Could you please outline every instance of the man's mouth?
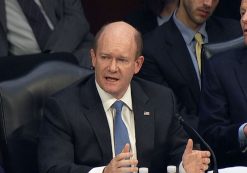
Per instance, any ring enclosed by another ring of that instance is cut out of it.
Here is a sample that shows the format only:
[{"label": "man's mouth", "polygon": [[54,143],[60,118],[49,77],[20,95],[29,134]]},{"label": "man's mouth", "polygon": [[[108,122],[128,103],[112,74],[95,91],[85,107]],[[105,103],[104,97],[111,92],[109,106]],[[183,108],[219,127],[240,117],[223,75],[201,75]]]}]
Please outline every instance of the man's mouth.
[{"label": "man's mouth", "polygon": [[198,11],[201,16],[206,17],[211,13],[207,10],[203,9],[199,9]]},{"label": "man's mouth", "polygon": [[120,79],[113,77],[105,77],[106,80],[112,82],[118,81]]}]

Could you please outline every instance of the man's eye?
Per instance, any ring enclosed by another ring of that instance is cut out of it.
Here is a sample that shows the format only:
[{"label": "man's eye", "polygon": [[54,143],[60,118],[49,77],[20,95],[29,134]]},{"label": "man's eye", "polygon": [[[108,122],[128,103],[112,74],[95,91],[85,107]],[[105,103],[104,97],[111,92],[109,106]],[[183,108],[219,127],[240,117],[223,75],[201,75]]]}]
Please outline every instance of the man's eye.
[{"label": "man's eye", "polygon": [[127,64],[128,62],[129,61],[123,58],[119,58],[121,59],[118,59],[118,62],[123,64]]},{"label": "man's eye", "polygon": [[109,57],[107,56],[101,56],[102,59],[109,59]]},{"label": "man's eye", "polygon": [[123,59],[119,59],[120,62],[125,62],[127,60]]},{"label": "man's eye", "polygon": [[242,17],[245,13],[245,11],[241,11],[240,14]]}]

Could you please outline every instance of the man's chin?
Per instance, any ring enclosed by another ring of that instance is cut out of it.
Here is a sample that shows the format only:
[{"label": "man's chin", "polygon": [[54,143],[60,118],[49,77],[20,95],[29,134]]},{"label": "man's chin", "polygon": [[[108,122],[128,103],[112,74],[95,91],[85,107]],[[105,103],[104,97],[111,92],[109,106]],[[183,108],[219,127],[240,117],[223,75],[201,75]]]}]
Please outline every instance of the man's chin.
[{"label": "man's chin", "polygon": [[115,98],[118,99],[122,98],[123,94],[124,93],[119,90],[120,89],[113,88],[108,88],[104,91],[111,95]]},{"label": "man's chin", "polygon": [[104,91],[114,96],[118,93],[116,88],[112,87],[107,87],[103,90],[106,90]]}]

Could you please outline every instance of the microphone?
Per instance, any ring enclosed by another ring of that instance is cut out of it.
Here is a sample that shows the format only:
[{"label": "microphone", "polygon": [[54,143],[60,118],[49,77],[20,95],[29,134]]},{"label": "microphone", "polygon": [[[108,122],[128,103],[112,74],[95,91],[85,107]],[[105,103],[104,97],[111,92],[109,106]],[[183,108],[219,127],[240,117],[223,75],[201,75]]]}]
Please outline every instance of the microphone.
[{"label": "microphone", "polygon": [[185,131],[197,141],[198,141],[204,145],[210,152],[213,160],[213,173],[218,173],[218,169],[216,157],[212,149],[207,143],[194,128],[189,125],[182,117],[179,113],[176,113],[176,116],[178,120],[183,127]]}]

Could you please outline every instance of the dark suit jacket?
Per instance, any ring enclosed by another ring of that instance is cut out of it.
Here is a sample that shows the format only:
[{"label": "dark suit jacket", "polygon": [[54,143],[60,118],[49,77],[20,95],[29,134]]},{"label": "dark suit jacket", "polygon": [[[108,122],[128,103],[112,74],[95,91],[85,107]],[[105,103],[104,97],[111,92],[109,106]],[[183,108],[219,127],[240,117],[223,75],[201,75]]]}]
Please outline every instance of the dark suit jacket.
[{"label": "dark suit jacket", "polygon": [[[143,66],[139,75],[140,77],[162,84],[167,85],[172,88],[180,103],[185,106],[187,110],[184,114],[184,119],[188,121],[194,128],[197,128],[198,121],[197,110],[197,105],[199,101],[200,91],[199,84],[193,64],[188,50],[185,42],[180,32],[176,26],[172,17],[168,22],[157,28],[152,32],[144,37],[144,50],[143,52],[145,59]],[[241,28],[239,22],[231,20],[220,18],[213,18],[209,19],[206,25],[206,30],[208,34],[209,39],[209,43],[220,42],[232,39],[242,35]]]},{"label": "dark suit jacket", "polygon": [[247,154],[241,153],[241,149],[238,140],[238,129],[242,124],[247,122],[247,80],[246,76],[247,72],[247,49],[243,48],[221,54],[211,59],[205,67],[205,73],[203,83],[202,94],[199,112],[200,117],[199,125],[199,129],[202,135],[211,146],[216,153],[217,159],[220,167],[237,166],[244,165],[242,166],[247,166]]},{"label": "dark suit jacket", "polygon": [[[41,3],[47,15],[51,21],[54,26],[54,30],[47,41],[44,51],[48,50],[54,52],[72,52],[78,56],[80,64],[82,64],[86,66],[90,66],[91,62],[89,55],[89,49],[91,46],[92,40],[93,38],[89,31],[89,26],[87,21],[84,15],[80,0],[40,0]],[[5,6],[5,0],[0,0],[0,56],[7,56],[8,52],[7,29],[6,15]]]},{"label": "dark suit jacket", "polygon": [[[70,172],[77,173],[86,173],[94,167],[107,165],[112,158],[112,149],[110,136],[110,132],[107,120],[102,104],[101,100],[95,86],[95,80],[94,75],[88,79],[69,88],[49,99],[47,105],[47,109],[41,130],[39,148],[39,162],[41,173],[48,172],[53,173],[57,172],[62,173],[66,173]],[[148,167],[150,172],[161,173],[165,172],[167,164],[174,164],[178,165],[185,147],[186,140],[186,136],[180,125],[174,115],[175,109],[175,101],[172,92],[168,89],[162,86],[146,81],[139,79],[134,79],[131,83],[131,90],[135,123],[137,157],[139,161],[138,167]],[[151,113],[149,115],[144,115],[145,110]]]},{"label": "dark suit jacket", "polygon": [[239,8],[241,4],[241,0],[234,0],[236,1],[228,0],[222,0],[224,1],[219,1],[219,4],[218,4],[216,9],[214,13],[214,15],[228,18],[232,18],[238,20],[240,19],[240,15]]}]

